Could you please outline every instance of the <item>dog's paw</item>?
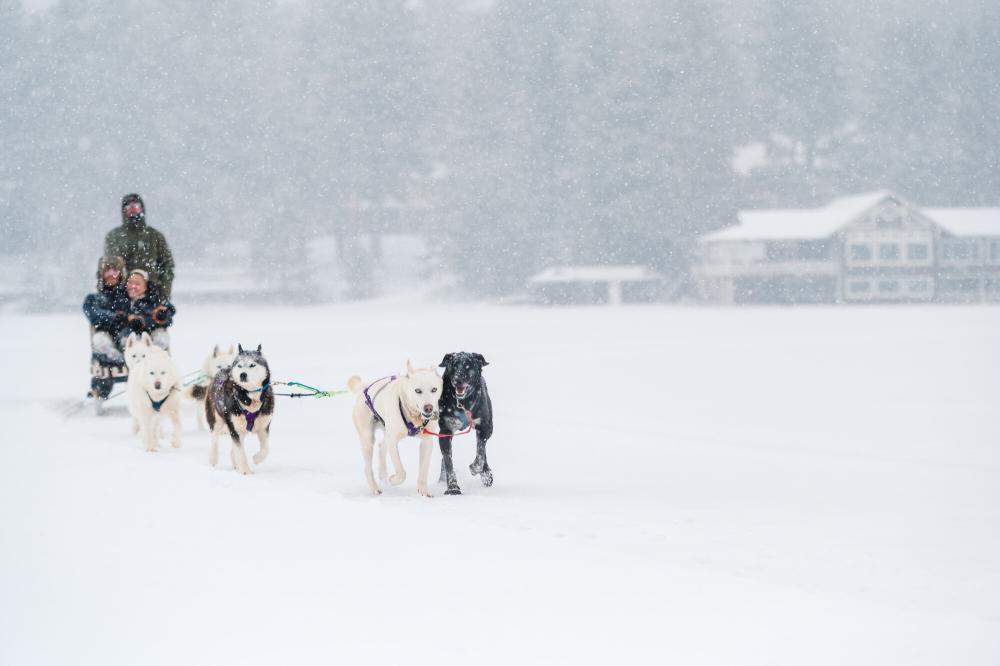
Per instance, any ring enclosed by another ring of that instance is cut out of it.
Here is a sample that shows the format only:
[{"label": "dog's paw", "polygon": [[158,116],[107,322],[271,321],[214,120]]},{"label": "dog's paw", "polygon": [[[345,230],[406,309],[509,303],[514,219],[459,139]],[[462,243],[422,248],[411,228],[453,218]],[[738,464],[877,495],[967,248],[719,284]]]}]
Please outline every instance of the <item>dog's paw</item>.
[{"label": "dog's paw", "polygon": [[429,493],[429,491],[426,486],[422,486],[424,487],[418,487],[418,493],[422,496],[430,498],[434,496]]},{"label": "dog's paw", "polygon": [[261,452],[259,452],[253,456],[254,463],[258,465],[262,463],[266,459],[267,455]]},{"label": "dog's paw", "polygon": [[173,448],[181,448],[182,444],[181,440],[179,439],[178,439],[173,441],[172,440],[171,444]]},{"label": "dog's paw", "polygon": [[477,475],[481,474],[484,468],[484,464],[478,461],[474,461],[469,467],[470,471],[473,475]]},{"label": "dog's paw", "polygon": [[403,483],[406,477],[405,473],[400,474],[394,474],[389,477],[389,481],[392,485],[397,486]]},{"label": "dog's paw", "polygon": [[370,490],[373,496],[379,496],[384,493],[383,492],[381,488],[377,487],[374,487],[370,489]]},{"label": "dog's paw", "polygon": [[493,476],[492,472],[489,468],[485,468],[480,475],[480,479],[484,486],[488,487],[492,486],[493,482]]},{"label": "dog's paw", "polygon": [[447,495],[461,495],[462,492],[459,486],[456,485],[448,487],[444,494]]}]

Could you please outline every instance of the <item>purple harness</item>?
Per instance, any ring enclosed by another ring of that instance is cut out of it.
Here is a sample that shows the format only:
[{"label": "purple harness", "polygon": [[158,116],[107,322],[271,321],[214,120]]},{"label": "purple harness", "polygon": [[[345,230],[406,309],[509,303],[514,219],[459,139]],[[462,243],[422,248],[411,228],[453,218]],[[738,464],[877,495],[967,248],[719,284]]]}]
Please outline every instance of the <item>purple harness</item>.
[{"label": "purple harness", "polygon": [[[373,403],[373,399],[369,394],[369,389],[377,383],[389,379],[388,383],[376,392],[376,396],[393,381],[398,377],[394,375],[389,377],[384,377],[369,384],[363,391],[364,396],[368,407],[377,421],[385,427],[385,421],[378,413],[375,408]],[[407,419],[400,400],[398,404],[400,415],[406,427],[409,436],[418,436],[426,425],[426,420],[421,428],[414,425]]]},{"label": "purple harness", "polygon": [[[217,398],[216,403],[217,410],[220,414],[224,413],[224,400],[219,389],[223,386],[227,378],[224,374],[218,374],[214,381],[215,389]],[[241,408],[246,420],[247,431],[252,432],[256,418],[261,410],[251,412]]]}]

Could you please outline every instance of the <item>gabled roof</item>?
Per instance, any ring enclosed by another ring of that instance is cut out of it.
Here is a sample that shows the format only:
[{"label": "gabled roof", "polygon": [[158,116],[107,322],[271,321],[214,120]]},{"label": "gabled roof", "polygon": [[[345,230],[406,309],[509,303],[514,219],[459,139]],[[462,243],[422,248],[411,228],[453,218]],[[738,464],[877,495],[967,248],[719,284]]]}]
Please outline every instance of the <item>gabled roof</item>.
[{"label": "gabled roof", "polygon": [[1000,237],[1000,208],[926,208],[921,211],[945,231],[955,236],[976,237]]},{"label": "gabled roof", "polygon": [[740,211],[738,215],[740,223],[702,236],[700,242],[748,240],[807,240],[828,238],[850,222],[885,199],[895,195],[885,189],[867,193],[835,199],[825,207],[809,209],[773,209]]},{"label": "gabled roof", "polygon": [[534,284],[551,283],[592,282],[638,282],[656,280],[662,278],[659,274],[645,266],[617,265],[600,266],[596,265],[583,265],[579,266],[570,266],[550,267],[530,278],[529,282]]}]

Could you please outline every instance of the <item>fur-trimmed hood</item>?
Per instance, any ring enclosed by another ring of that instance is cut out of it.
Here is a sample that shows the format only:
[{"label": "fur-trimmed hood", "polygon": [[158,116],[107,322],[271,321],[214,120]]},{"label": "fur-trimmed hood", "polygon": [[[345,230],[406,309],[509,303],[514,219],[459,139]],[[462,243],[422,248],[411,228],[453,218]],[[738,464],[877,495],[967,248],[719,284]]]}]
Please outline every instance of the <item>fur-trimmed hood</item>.
[{"label": "fur-trimmed hood", "polygon": [[126,267],[124,259],[119,256],[104,256],[99,259],[96,275],[97,281],[97,291],[100,292],[106,288],[103,282],[103,272],[110,267],[118,268],[120,275],[118,286],[122,286],[126,279]]}]

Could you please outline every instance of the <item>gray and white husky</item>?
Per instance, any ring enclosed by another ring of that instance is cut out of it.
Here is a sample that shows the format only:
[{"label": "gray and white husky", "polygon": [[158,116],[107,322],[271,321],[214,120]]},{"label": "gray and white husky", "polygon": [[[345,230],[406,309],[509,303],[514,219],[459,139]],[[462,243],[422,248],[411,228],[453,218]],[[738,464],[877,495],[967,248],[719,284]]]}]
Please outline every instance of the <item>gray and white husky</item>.
[{"label": "gray and white husky", "polygon": [[217,373],[209,387],[205,402],[205,412],[212,439],[209,460],[213,468],[218,462],[218,438],[227,433],[231,439],[230,455],[233,468],[245,475],[254,473],[248,463],[244,447],[244,441],[247,433],[255,433],[261,446],[253,458],[255,465],[262,464],[269,452],[269,428],[273,413],[274,399],[269,367],[259,345],[255,351],[245,350],[239,345],[237,354],[230,367]]}]

